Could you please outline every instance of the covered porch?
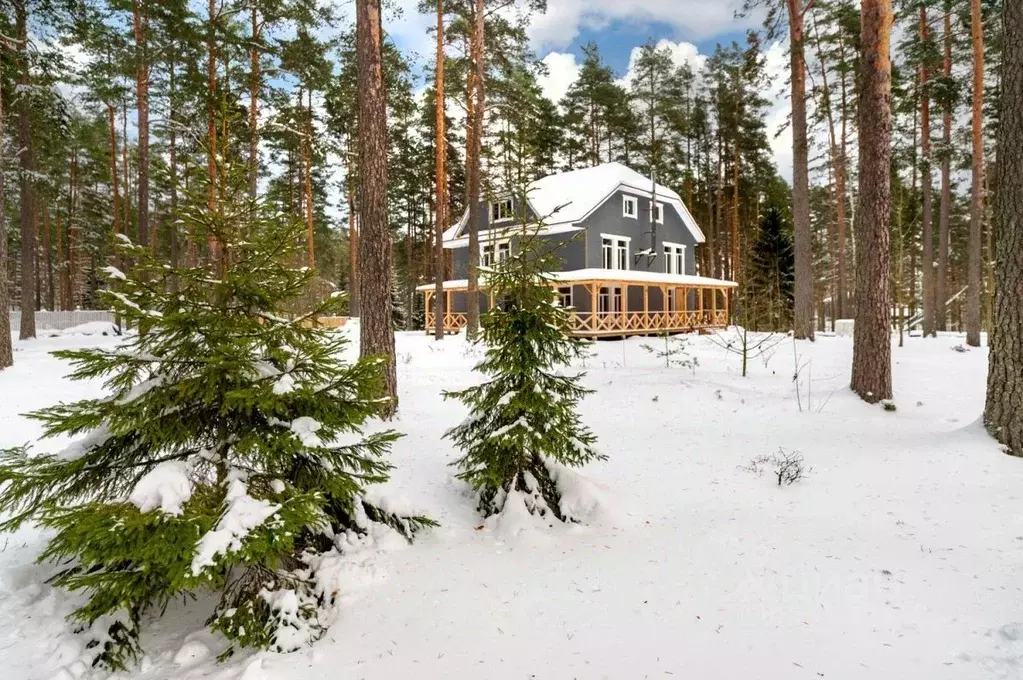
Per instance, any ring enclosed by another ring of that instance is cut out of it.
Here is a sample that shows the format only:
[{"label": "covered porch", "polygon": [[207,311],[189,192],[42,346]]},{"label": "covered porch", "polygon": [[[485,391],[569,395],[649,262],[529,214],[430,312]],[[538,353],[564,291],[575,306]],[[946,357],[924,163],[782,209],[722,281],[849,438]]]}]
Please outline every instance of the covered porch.
[{"label": "covered porch", "polygon": [[[734,282],[695,276],[621,270],[586,269],[553,273],[551,284],[563,305],[571,309],[570,330],[573,335],[584,337],[614,337],[689,332],[727,327],[729,318],[730,291],[737,286]],[[452,280],[443,283],[444,307],[443,324],[446,333],[457,333],[467,325],[468,281]],[[428,333],[434,326],[434,283],[417,287],[425,296],[425,323]],[[491,309],[496,301],[482,280],[479,293],[481,312]]]}]

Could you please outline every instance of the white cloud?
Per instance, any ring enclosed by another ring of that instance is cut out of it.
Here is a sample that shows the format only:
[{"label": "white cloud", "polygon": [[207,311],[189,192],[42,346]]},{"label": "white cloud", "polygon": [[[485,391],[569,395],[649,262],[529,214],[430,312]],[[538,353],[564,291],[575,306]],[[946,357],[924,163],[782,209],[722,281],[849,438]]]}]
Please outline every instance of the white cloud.
[{"label": "white cloud", "polygon": [[556,103],[562,99],[572,84],[578,79],[581,67],[574,54],[568,53],[551,52],[542,60],[547,69],[547,73],[539,77],[538,81],[543,93],[547,98]]},{"label": "white cloud", "polygon": [[[778,41],[768,47],[765,57],[765,69],[768,81],[772,84],[764,96],[771,104],[766,116],[767,133],[779,176],[791,183],[793,162],[792,137],[791,126],[786,124],[791,108],[791,100],[787,84],[789,61],[786,45],[783,41]],[[812,102],[808,102],[808,106],[812,106]]]},{"label": "white cloud", "polygon": [[643,24],[655,22],[668,24],[684,37],[691,40],[710,38],[726,31],[742,30],[759,22],[757,18],[736,20],[735,13],[742,5],[738,0],[719,0],[715,2],[704,0],[548,0],[547,13],[534,17],[528,33],[538,49],[563,49],[573,42],[583,27],[600,29],[615,21],[625,21]]}]

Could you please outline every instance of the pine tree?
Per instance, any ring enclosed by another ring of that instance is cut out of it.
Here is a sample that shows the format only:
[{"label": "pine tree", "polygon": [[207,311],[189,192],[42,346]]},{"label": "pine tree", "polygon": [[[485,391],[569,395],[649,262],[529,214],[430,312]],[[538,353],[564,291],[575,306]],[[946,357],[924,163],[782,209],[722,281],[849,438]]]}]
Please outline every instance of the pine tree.
[{"label": "pine tree", "polygon": [[577,411],[579,401],[590,391],[580,386],[581,375],[563,374],[561,370],[586,352],[587,341],[566,335],[568,312],[556,304],[548,272],[557,270],[555,254],[523,224],[515,253],[497,268],[485,271],[488,287],[500,302],[482,316],[482,340],[487,347],[485,358],[475,369],[489,378],[485,383],[457,392],[444,392],[445,398],[458,399],[472,410],[468,419],[444,435],[465,453],[454,465],[460,469],[458,476],[480,493],[480,511],[487,516],[503,512],[509,500],[521,499],[530,513],[545,516],[549,512],[564,522],[574,519],[560,506],[561,492],[558,486],[559,466],[577,467],[606,457],[594,451],[595,436],[582,424]]},{"label": "pine tree", "polygon": [[[139,628],[148,612],[159,612],[173,598],[201,591],[220,593],[220,601],[207,624],[236,644],[287,651],[323,633],[319,612],[333,597],[316,586],[316,560],[334,547],[330,536],[365,531],[370,521],[384,521],[407,537],[430,520],[389,515],[360,500],[364,486],[385,480],[390,467],[383,458],[398,433],[386,431],[362,437],[361,425],[379,410],[380,362],[372,359],[345,365],[340,359],[345,337],[305,325],[307,318],[326,313],[344,301],[334,296],[303,317],[291,320],[279,316],[280,307],[303,292],[313,273],[294,268],[303,226],[268,206],[247,201],[247,169],[239,162],[240,171],[225,178],[215,210],[209,210],[204,187],[198,181],[179,219],[193,242],[216,241],[230,266],[215,274],[202,267],[171,269],[122,236],[121,254],[135,263],[132,280],[111,266],[107,272],[119,282],[119,292],[105,294],[105,300],[128,325],[143,329],[117,348],[67,351],[56,355],[75,364],[72,380],[104,379],[110,396],[51,407],[31,415],[45,424],[45,437],[86,435],[59,454],[32,456],[24,448],[0,452],[1,530],[12,531],[30,521],[54,533],[40,559],[66,566],[52,580],[57,586],[89,596],[70,617],[94,638],[95,662],[119,670],[139,654]],[[167,293],[170,277],[177,279],[179,292]]]}]

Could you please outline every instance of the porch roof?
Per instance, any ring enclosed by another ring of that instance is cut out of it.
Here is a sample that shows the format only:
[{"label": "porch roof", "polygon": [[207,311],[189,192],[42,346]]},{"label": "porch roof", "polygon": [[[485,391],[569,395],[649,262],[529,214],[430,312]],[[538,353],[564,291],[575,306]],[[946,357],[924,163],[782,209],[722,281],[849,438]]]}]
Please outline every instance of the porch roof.
[{"label": "porch roof", "polygon": [[[691,275],[670,274],[657,272],[591,268],[561,272],[553,272],[549,274],[553,282],[564,283],[604,282],[634,284],[671,285],[681,287],[706,288],[735,288],[737,284],[731,281]],[[468,288],[468,279],[443,281],[444,291],[462,291]],[[418,286],[416,290],[420,292],[427,292],[435,290],[435,284],[431,283]],[[481,275],[481,288],[485,285]]]}]

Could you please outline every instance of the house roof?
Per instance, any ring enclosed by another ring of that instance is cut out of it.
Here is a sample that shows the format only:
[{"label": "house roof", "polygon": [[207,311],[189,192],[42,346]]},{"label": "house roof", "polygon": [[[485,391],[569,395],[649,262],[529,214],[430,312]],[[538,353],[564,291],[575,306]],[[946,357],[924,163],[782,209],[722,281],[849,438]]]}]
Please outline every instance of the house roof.
[{"label": "house roof", "polygon": [[[535,181],[527,187],[528,203],[534,214],[543,219],[548,227],[575,225],[584,220],[620,189],[648,197],[653,187],[652,181],[638,172],[620,163],[606,163],[597,166],[551,175]],[[657,183],[656,188],[657,200],[675,207],[683,221],[698,243],[706,242],[705,236],[678,194],[667,187]],[[444,241],[455,239],[468,220],[467,210],[461,220],[444,233]]]},{"label": "house roof", "polygon": [[[603,281],[628,283],[673,285],[682,287],[732,288],[737,286],[736,282],[699,276],[674,274],[633,270],[614,270],[594,268],[560,272],[551,272],[546,275],[553,281],[568,283],[574,282]],[[443,281],[444,290],[465,290],[469,284],[466,279]],[[419,285],[416,290],[421,292],[435,290],[435,283]],[[481,286],[485,283],[481,279]]]}]

